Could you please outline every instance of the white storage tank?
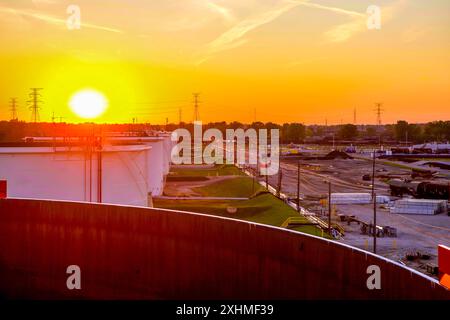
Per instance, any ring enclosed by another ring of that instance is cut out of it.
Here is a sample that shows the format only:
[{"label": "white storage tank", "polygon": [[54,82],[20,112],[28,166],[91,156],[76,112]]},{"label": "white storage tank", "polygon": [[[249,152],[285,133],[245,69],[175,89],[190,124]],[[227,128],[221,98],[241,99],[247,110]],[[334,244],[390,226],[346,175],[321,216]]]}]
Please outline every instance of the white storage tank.
[{"label": "white storage tank", "polygon": [[96,150],[90,155],[86,148],[78,147],[0,147],[0,180],[6,180],[8,184],[8,197],[14,197],[99,202],[117,204],[143,206],[147,206],[148,200],[147,196],[148,180],[147,153],[152,147],[144,145],[136,146],[106,146],[100,151]]},{"label": "white storage tank", "polygon": [[108,137],[107,142],[112,144],[119,143],[140,144],[150,146],[151,148],[147,150],[147,167],[148,173],[147,177],[148,191],[153,196],[160,196],[163,192],[165,180],[169,167],[168,159],[166,155],[164,137]]}]

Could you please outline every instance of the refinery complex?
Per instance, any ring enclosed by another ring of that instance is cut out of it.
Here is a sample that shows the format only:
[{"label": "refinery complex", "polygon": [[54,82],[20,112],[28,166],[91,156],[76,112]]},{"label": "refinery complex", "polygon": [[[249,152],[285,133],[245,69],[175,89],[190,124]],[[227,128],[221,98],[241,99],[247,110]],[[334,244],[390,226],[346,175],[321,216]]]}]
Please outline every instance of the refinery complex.
[{"label": "refinery complex", "polygon": [[[111,132],[96,136],[66,137],[26,136],[19,142],[3,143],[0,147],[0,178],[2,190],[0,225],[3,240],[0,247],[1,272],[5,277],[0,289],[2,295],[9,298],[90,299],[376,299],[446,299],[450,296],[447,287],[448,231],[450,227],[448,200],[448,168],[441,164],[438,168],[429,166],[430,161],[402,162],[407,155],[423,156],[412,147],[407,151],[391,148],[375,151],[363,146],[359,147],[304,145],[281,145],[279,171],[276,175],[263,175],[261,160],[255,165],[250,163],[227,164],[225,160],[220,164],[174,164],[172,160],[179,138],[171,132],[149,130],[140,132]],[[75,262],[86,274],[82,290],[67,290],[64,273],[58,269]],[[372,269],[383,274],[379,282],[368,285]],[[226,149],[231,143],[227,140],[220,148]],[[246,145],[247,162],[250,153]]]}]

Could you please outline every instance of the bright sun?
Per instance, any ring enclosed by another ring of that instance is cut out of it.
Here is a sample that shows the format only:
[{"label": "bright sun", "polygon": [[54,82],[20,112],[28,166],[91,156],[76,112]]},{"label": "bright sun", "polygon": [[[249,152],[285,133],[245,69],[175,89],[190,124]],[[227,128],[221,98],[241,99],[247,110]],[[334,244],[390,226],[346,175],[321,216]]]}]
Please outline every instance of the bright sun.
[{"label": "bright sun", "polygon": [[87,89],[77,92],[70,98],[69,105],[73,112],[79,116],[83,118],[93,118],[97,117],[103,113],[106,109],[108,104],[107,100],[104,95],[97,91],[90,89]]}]

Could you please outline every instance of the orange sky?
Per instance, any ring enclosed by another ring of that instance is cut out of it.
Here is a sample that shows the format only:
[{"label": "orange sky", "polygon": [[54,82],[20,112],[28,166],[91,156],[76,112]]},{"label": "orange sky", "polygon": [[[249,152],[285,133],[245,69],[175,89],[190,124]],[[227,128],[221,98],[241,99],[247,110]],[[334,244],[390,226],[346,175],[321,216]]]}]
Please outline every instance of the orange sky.
[{"label": "orange sky", "polygon": [[[50,121],[52,112],[70,122],[84,122],[68,108],[68,101],[72,94],[85,88],[93,88],[103,93],[109,101],[108,111],[95,121],[104,122],[130,122],[134,116],[141,122],[178,122],[180,107],[183,121],[193,121],[192,92],[201,92],[200,116],[203,121],[253,121],[255,110],[258,121],[320,123],[353,123],[353,109],[357,109],[357,123],[375,123],[374,102],[384,102],[383,123],[404,119],[413,122],[450,119],[450,2],[446,0],[394,0],[376,1],[354,0],[343,1],[331,0],[178,0],[156,1],[83,0],[69,1],[45,0],[0,1],[0,108],[0,119],[10,119],[8,102],[11,97],[18,97],[20,119],[30,121],[30,114],[26,103],[29,87],[41,87],[44,101],[40,113],[42,121]],[[366,10],[371,3],[381,6],[381,30],[368,30]],[[77,4],[81,10],[81,30],[69,30],[66,24],[68,4]]]}]

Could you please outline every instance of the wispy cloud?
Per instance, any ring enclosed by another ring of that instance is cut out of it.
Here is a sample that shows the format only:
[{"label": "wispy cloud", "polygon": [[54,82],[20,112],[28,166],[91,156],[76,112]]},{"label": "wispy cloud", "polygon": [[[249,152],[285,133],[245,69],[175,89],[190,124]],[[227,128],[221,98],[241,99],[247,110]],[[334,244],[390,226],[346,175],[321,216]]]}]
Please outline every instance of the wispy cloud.
[{"label": "wispy cloud", "polygon": [[320,9],[329,11],[350,16],[353,17],[365,17],[365,14],[363,13],[358,12],[339,8],[335,7],[326,6],[318,4],[307,2],[302,2],[304,3],[299,3],[303,6]]},{"label": "wispy cloud", "polygon": [[[9,14],[17,16],[35,19],[50,24],[63,27],[66,27],[67,23],[66,19],[63,19],[52,16],[30,11],[20,9],[16,9],[5,7],[0,7],[0,13]],[[81,22],[81,27],[116,33],[124,33],[121,30],[95,24]]]},{"label": "wispy cloud", "polygon": [[[367,14],[353,14],[352,20],[343,24],[338,25],[334,27],[329,30],[324,34],[327,40],[331,42],[344,42],[348,40],[354,36],[367,30]],[[381,8],[381,14],[382,24],[381,28],[383,28],[384,24],[393,18],[400,8],[402,6],[405,4],[405,0],[399,0],[392,5],[386,6]]]},{"label": "wispy cloud", "polygon": [[362,31],[366,28],[366,14],[360,12],[349,10],[344,9],[336,7],[326,6],[314,3],[302,3],[302,5],[312,8],[329,11],[335,13],[345,15],[353,19],[349,22],[335,26],[331,29],[325,32],[325,36],[328,41],[333,42],[343,42],[349,39],[356,34]]},{"label": "wispy cloud", "polygon": [[365,18],[356,18],[349,22],[342,24],[336,26],[329,30],[324,33],[326,39],[331,42],[344,42],[348,40],[352,37],[359,33],[364,31],[367,27]]},{"label": "wispy cloud", "polygon": [[303,2],[296,1],[283,1],[281,5],[259,14],[242,20],[211,42],[206,47],[206,53],[196,64],[200,64],[206,61],[214,54],[226,50],[238,47],[247,42],[245,39],[242,39],[247,33],[273,21],[285,13],[298,6]]},{"label": "wispy cloud", "polygon": [[54,0],[33,0],[31,1],[35,4],[54,4],[57,2]]},{"label": "wispy cloud", "polygon": [[232,21],[235,19],[230,9],[218,4],[215,2],[211,0],[202,0],[206,6],[207,8],[223,17],[226,21]]}]

